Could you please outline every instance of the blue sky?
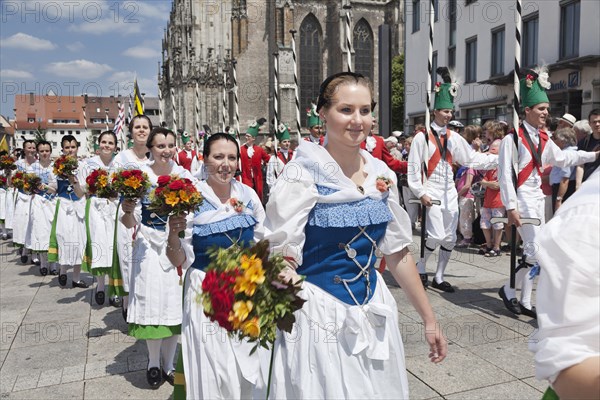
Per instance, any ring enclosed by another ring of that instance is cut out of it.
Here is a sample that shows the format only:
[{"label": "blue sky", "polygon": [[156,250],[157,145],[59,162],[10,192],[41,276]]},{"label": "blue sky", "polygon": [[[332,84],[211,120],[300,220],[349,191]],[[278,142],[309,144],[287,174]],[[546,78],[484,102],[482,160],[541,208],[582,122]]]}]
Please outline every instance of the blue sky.
[{"label": "blue sky", "polygon": [[1,0],[0,8],[0,114],[13,119],[14,94],[34,93],[44,96],[51,88],[56,94],[80,96],[84,92],[94,96],[129,95],[136,74],[141,91],[148,96],[156,96],[158,63],[161,59],[161,43],[171,8],[171,0],[11,0]]}]

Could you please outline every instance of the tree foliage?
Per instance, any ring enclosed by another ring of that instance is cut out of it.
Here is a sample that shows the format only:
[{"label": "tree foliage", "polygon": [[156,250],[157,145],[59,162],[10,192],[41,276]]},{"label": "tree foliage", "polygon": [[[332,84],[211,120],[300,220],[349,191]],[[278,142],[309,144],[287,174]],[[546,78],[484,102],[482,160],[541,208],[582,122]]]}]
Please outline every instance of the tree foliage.
[{"label": "tree foliage", "polygon": [[403,130],[404,122],[404,54],[396,55],[392,60],[392,130]]}]

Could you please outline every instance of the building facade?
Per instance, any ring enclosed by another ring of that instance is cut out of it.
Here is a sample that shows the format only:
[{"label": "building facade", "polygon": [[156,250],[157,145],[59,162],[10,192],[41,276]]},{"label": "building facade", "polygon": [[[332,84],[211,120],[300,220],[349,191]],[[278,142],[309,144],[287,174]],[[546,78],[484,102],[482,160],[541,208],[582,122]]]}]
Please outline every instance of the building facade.
[{"label": "building facade", "polygon": [[[512,122],[513,76],[515,53],[515,1],[435,0],[433,59],[433,72],[439,66],[452,67],[463,82],[455,103],[455,118],[465,124],[480,124],[489,119],[498,119]],[[552,86],[548,92],[552,116],[560,116],[566,112],[573,114],[578,119],[586,119],[589,111],[600,106],[600,25],[597,20],[600,15],[600,2],[590,0],[534,1],[522,1],[521,66],[525,68],[547,65]],[[424,122],[426,95],[425,83],[428,78],[427,66],[429,33],[429,0],[405,0],[406,33],[405,66],[405,129],[412,131],[415,124]],[[433,83],[442,79],[438,76],[433,76]]]},{"label": "building facade", "polygon": [[[159,85],[167,126],[194,132],[206,125],[214,132],[223,130],[225,126],[235,127],[236,113],[233,74],[234,63],[237,82],[237,112],[239,116],[239,128],[242,133],[253,120],[263,117],[272,122],[275,115],[274,96],[277,88],[277,117],[296,131],[296,112],[292,36],[294,32],[302,128],[306,123],[306,110],[316,98],[321,81],[330,74],[346,70],[346,18],[348,10],[350,16],[351,50],[353,69],[372,78],[376,88],[378,83],[378,26],[384,24],[391,25],[393,34],[393,53],[398,54],[402,48],[401,25],[401,0],[350,0],[294,1],[287,0],[257,1],[235,0],[210,2],[198,0],[174,0],[170,17],[163,42],[163,62],[159,72]],[[275,79],[275,53],[277,53],[278,74]]]},{"label": "building facade", "polygon": [[[10,121],[14,137],[13,147],[21,148],[25,140],[43,138],[52,144],[53,151],[51,155],[56,156],[61,155],[61,140],[66,135],[73,135],[80,144],[79,156],[88,156],[94,152],[94,140],[102,131],[113,130],[118,116],[120,104],[125,104],[125,112],[127,117],[129,97],[98,97],[85,95],[81,96],[58,96],[52,93],[45,95],[36,95],[31,93],[26,94],[15,95],[15,119]],[[148,97],[144,99],[145,113],[149,115],[154,125],[159,125],[158,98]],[[126,148],[125,138],[128,127],[124,127],[123,140],[116,145],[121,148]]]}]

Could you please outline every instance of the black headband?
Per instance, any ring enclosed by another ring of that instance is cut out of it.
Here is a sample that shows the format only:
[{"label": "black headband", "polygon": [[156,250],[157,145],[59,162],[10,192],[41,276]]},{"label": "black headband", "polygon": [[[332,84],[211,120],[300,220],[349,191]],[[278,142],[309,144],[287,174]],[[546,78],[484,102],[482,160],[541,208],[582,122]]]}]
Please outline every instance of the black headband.
[{"label": "black headband", "polygon": [[[349,76],[354,77],[357,82],[360,78],[365,78],[365,76],[359,73],[349,72],[341,72],[332,75],[325,79],[320,86],[318,98],[317,102],[316,111],[319,112],[322,107],[326,104],[326,100],[324,98],[324,93],[326,89],[331,82],[333,80],[339,77],[344,76]],[[374,107],[375,109],[376,102],[372,101],[371,107],[373,111]]]}]

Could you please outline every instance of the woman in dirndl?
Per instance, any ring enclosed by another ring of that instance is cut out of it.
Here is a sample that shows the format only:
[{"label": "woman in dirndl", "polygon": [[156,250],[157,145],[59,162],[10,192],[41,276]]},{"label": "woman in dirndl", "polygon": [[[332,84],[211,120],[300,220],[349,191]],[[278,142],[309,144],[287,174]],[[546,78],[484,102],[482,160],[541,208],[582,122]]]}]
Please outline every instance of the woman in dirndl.
[{"label": "woman in dirndl", "polygon": [[[29,259],[29,251],[25,247],[26,234],[30,220],[29,221],[31,202],[31,195],[18,189],[16,196],[13,219],[16,223],[13,224],[13,242],[15,246],[19,248],[20,257],[21,263],[26,264]],[[34,140],[25,140],[23,144],[24,154],[24,158],[20,159],[16,162],[17,171],[28,173],[33,173],[33,166],[37,160],[37,152]]]},{"label": "woman in dirndl", "polygon": [[97,138],[98,154],[88,159],[78,167],[77,182],[74,186],[75,194],[82,198],[87,195],[85,210],[85,233],[86,243],[82,265],[82,269],[96,277],[97,285],[95,296],[96,304],[103,305],[105,301],[105,291],[106,277],[111,271],[113,264],[113,249],[115,233],[115,222],[117,207],[116,197],[102,198],[94,194],[89,193],[87,179],[93,172],[100,169],[108,172],[108,181],[114,169],[113,159],[116,148],[117,137],[113,131],[104,131]]},{"label": "woman in dirndl", "polygon": [[27,228],[25,243],[25,247],[37,255],[40,262],[40,274],[45,277],[49,272],[53,275],[58,275],[58,271],[55,263],[48,263],[48,249],[53,217],[56,207],[55,195],[57,186],[56,179],[53,173],[53,164],[51,160],[52,147],[50,143],[46,141],[39,141],[36,147],[39,156],[39,160],[32,166],[33,171],[41,180],[41,186],[38,190],[32,197],[31,201],[30,222]]},{"label": "woman in dirndl", "polygon": [[[178,232],[182,231],[186,221],[186,217],[171,217],[167,253],[174,264],[187,267],[184,289],[182,332],[182,343],[183,371],[185,375],[185,394],[188,399],[230,399],[253,398],[264,385],[260,367],[259,350],[251,356],[252,343],[231,339],[224,328],[213,322],[204,314],[202,304],[197,300],[202,292],[201,287],[209,261],[208,252],[212,247],[228,248],[235,245],[250,246],[262,236],[262,224],[265,216],[263,207],[258,196],[254,190],[234,179],[240,156],[239,145],[230,134],[218,133],[211,136],[205,144],[203,152],[205,169],[208,178],[200,183],[199,188],[204,200],[193,216],[193,220],[188,220],[193,234],[179,240]],[[176,388],[174,400],[182,398]]]},{"label": "woman in dirndl", "polygon": [[409,396],[403,345],[398,323],[398,312],[396,302],[375,266],[376,259],[384,254],[389,269],[423,320],[431,361],[440,362],[446,357],[447,347],[420,281],[415,264],[408,247],[412,243],[411,224],[406,212],[400,207],[395,174],[382,162],[359,148],[372,127],[372,110],[374,106],[371,82],[362,75],[348,72],[330,76],[321,85],[317,109],[326,129],[325,146],[301,142],[295,160],[288,163],[274,187],[266,208],[265,237],[271,241],[274,253],[280,253],[289,260],[290,275],[296,273],[306,276],[301,295],[307,300],[302,309],[295,313],[296,321],[291,334],[280,334],[275,342],[272,393],[273,398],[350,398],[405,399]]},{"label": "woman in dirndl", "polygon": [[[113,295],[110,299],[111,304],[115,306],[122,306],[122,314],[125,321],[127,320],[127,316],[129,285],[129,272],[131,263],[132,247],[132,238],[135,230],[125,228],[124,224],[117,224],[117,233],[115,239],[118,259],[115,263],[109,279],[109,284]],[[113,163],[116,169],[140,169],[149,163],[148,152],[146,145],[147,139],[152,129],[152,123],[148,116],[141,114],[132,118],[129,124],[129,130],[133,147],[121,151],[115,156]],[[122,208],[119,207],[117,219],[120,220],[123,214]]]},{"label": "woman in dirndl", "polygon": [[[164,380],[174,385],[174,359],[181,330],[182,310],[182,288],[177,266],[172,264],[166,254],[168,245],[167,217],[160,216],[148,209],[151,199],[147,196],[138,203],[132,200],[124,200],[122,206],[124,214],[121,219],[126,228],[136,230],[129,275],[129,301],[127,317],[129,335],[146,341],[149,361],[146,376],[149,386],[154,389],[159,388]],[[197,182],[188,171],[176,164],[172,158],[176,150],[175,145],[176,135],[166,128],[154,128],[148,137],[147,144],[151,154],[151,163],[141,169],[147,173],[151,183],[151,190],[157,187],[158,177],[165,175],[177,175]]]}]

